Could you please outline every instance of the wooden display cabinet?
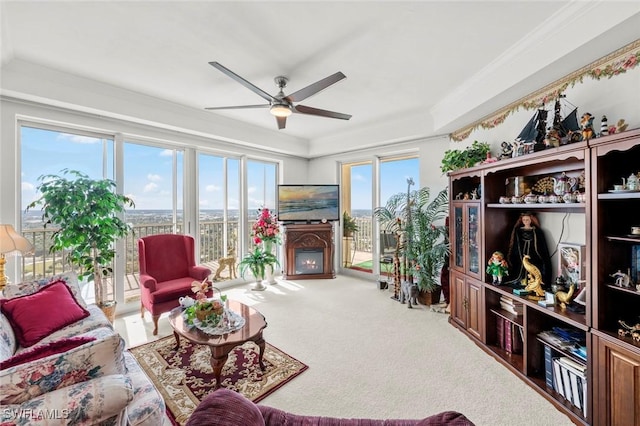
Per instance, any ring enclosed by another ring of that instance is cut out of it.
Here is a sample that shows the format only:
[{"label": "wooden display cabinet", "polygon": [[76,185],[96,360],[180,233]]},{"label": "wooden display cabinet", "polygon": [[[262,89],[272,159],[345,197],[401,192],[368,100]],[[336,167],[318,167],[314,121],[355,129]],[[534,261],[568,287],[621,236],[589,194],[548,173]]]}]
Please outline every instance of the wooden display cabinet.
[{"label": "wooden display cabinet", "polygon": [[482,230],[480,218],[481,218],[481,205],[479,201],[451,201],[451,207],[452,214],[450,219],[451,237],[451,249],[452,257],[450,265],[451,268],[477,279],[481,279],[482,274],[480,248],[480,238]]},{"label": "wooden display cabinet", "polygon": [[483,296],[482,298],[483,287],[479,281],[454,271],[452,271],[450,277],[451,305],[451,317],[458,325],[462,327],[471,335],[480,341],[484,341],[483,334]]},{"label": "wooden display cabinet", "polygon": [[[594,425],[640,425],[640,342],[628,336],[619,336],[620,319],[630,325],[640,323],[640,292],[636,287],[640,282],[640,236],[631,235],[631,226],[640,226],[640,192],[613,192],[613,184],[619,184],[632,173],[640,173],[640,130],[633,130],[624,133],[596,139],[591,144],[593,211],[592,231],[594,244],[590,248],[593,284],[591,298],[595,354],[593,364],[594,376],[593,415]],[[628,287],[616,285],[616,277],[611,276],[618,271],[629,274],[631,278]]]}]

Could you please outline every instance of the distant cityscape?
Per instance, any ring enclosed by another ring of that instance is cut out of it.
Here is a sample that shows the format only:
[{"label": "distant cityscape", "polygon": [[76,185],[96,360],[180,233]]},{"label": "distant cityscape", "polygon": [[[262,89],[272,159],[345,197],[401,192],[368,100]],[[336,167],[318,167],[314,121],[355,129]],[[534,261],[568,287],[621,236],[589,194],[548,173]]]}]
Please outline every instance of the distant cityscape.
[{"label": "distant cityscape", "polygon": [[[126,221],[134,225],[147,224],[172,223],[172,212],[169,210],[127,210],[125,217]],[[26,230],[31,229],[43,228],[42,216],[42,212],[38,210],[30,210],[23,212],[22,228]],[[220,209],[200,210],[200,221],[206,222],[219,221],[223,220],[223,210]],[[371,217],[371,210],[356,209],[351,211],[351,217],[358,218]],[[233,222],[238,220],[239,214],[239,210],[228,210],[228,219]],[[182,215],[182,210],[177,210],[177,221],[180,222]]]}]

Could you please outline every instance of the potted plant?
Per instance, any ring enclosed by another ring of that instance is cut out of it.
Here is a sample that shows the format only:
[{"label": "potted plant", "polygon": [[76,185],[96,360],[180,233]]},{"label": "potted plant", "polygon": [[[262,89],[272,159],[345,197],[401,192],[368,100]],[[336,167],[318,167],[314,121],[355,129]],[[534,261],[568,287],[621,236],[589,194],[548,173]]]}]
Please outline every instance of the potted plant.
[{"label": "potted plant", "polygon": [[343,225],[343,237],[352,237],[354,232],[358,232],[359,228],[355,219],[345,210],[342,217]]},{"label": "potted plant", "polygon": [[279,262],[275,254],[263,250],[260,246],[256,246],[253,251],[251,251],[244,256],[238,265],[240,273],[243,278],[247,270],[250,270],[253,275],[256,279],[256,284],[253,290],[264,290],[266,287],[261,283],[265,276],[265,271],[267,267],[270,268],[272,273],[274,269],[274,265],[280,266]]},{"label": "potted plant", "polygon": [[448,211],[448,193],[446,188],[442,190],[430,201],[430,190],[427,186],[417,190],[409,190],[414,181],[409,178],[407,192],[392,195],[388,200],[385,206],[374,209],[374,216],[380,223],[382,228],[399,236],[400,240],[395,256],[397,261],[402,258],[402,269],[405,273],[407,281],[411,282],[416,278],[416,285],[421,293],[437,292],[440,288],[440,271],[449,253],[449,245],[447,239],[447,230],[444,221]]},{"label": "potted plant", "polygon": [[37,189],[42,196],[28,205],[27,210],[40,206],[42,207],[44,227],[51,225],[59,228],[52,235],[52,244],[49,252],[67,251],[66,259],[74,268],[79,270],[78,277],[94,280],[95,302],[101,308],[112,322],[115,314],[115,300],[106,300],[106,293],[103,278],[113,273],[112,264],[115,256],[114,241],[127,236],[131,229],[118,215],[124,212],[125,207],[134,207],[133,199],[115,192],[115,182],[109,179],[94,180],[79,171],[63,169],[60,175],[44,175],[37,178],[41,182]]},{"label": "potted plant", "polygon": [[479,142],[476,140],[464,150],[457,150],[457,149],[445,151],[441,164],[441,170],[444,174],[449,171],[454,171],[459,169],[471,167],[484,160],[487,159],[487,155],[490,151],[490,145],[485,142]]},{"label": "potted plant", "polygon": [[433,293],[432,303],[438,303],[440,291],[440,273],[450,249],[447,236],[448,232],[445,221],[448,211],[448,194],[447,189],[441,190],[433,199],[429,201],[429,188],[423,188],[417,192],[416,202],[412,212],[412,220],[407,228],[412,236],[409,241],[408,254],[411,264],[412,275],[417,279],[418,290],[422,293]]}]

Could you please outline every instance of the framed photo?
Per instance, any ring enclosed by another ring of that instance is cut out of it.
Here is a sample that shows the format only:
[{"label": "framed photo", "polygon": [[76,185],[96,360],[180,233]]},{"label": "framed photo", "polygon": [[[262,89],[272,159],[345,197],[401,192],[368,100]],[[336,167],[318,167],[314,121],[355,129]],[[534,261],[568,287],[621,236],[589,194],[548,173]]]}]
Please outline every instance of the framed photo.
[{"label": "framed photo", "polygon": [[585,246],[571,243],[564,243],[560,242],[558,246],[558,250],[559,276],[563,276],[569,286],[572,283],[576,285],[576,289],[581,290],[584,286],[586,278],[586,269]]}]

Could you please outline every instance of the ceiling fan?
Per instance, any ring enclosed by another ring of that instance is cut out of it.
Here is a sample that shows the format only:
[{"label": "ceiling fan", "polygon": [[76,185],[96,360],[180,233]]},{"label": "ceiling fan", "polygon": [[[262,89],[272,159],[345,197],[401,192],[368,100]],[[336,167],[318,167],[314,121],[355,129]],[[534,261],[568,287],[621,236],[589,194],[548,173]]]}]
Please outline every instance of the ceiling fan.
[{"label": "ceiling fan", "polygon": [[284,129],[286,125],[286,119],[293,113],[297,113],[346,120],[350,119],[351,115],[300,105],[294,105],[294,102],[299,102],[319,92],[347,77],[342,72],[338,72],[314,83],[291,94],[285,96],[283,90],[288,82],[288,78],[283,76],[278,76],[273,79],[280,90],[274,97],[233,72],[217,62],[209,62],[209,64],[257,94],[269,102],[268,104],[215,107],[207,107],[206,110],[234,109],[265,108],[269,108],[272,115],[276,117],[278,129]]}]

